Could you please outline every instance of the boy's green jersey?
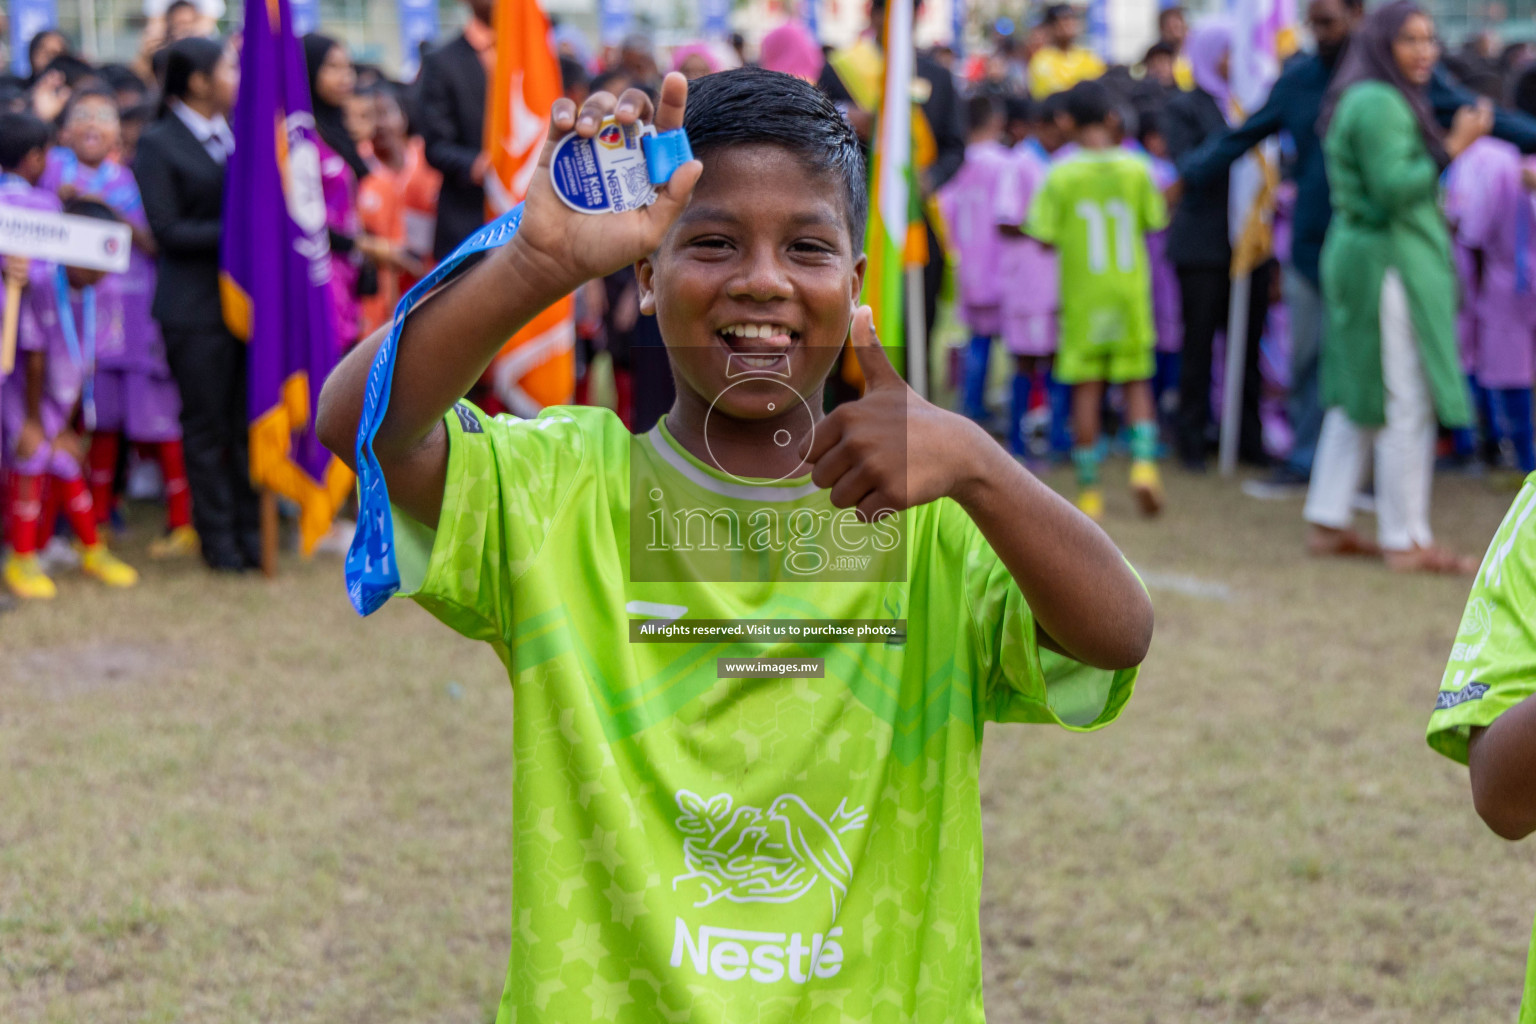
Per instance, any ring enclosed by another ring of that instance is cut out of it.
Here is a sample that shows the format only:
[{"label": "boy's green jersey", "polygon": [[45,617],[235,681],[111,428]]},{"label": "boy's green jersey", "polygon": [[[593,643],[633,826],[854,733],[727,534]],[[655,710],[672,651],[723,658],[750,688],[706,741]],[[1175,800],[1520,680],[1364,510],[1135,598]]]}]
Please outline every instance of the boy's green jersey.
[{"label": "boy's green jersey", "polygon": [[[786,563],[742,574],[775,582],[704,582],[690,546],[733,545],[732,517],[770,535],[799,512],[815,517],[835,509],[808,478],[748,483],[705,466],[660,428],[634,438],[608,410],[554,407],[533,420],[492,417],[462,402],[446,416],[451,454],[436,533],[396,512],[398,556],[409,595],[458,632],[494,645],[514,684],[513,899],[511,954],[498,1021],[687,1021],[693,1024],[823,1021],[982,1021],[980,740],[985,721],[1048,722],[1089,730],[1113,720],[1130,697],[1136,673],[1096,671],[1039,649],[1033,617],[1009,574],[961,507],[945,499],[902,514],[903,545],[867,524],[841,537],[844,548],[869,556],[867,581],[785,582],[786,572],[806,574],[805,549],[766,552]],[[906,619],[905,638],[878,643],[631,642],[632,622],[685,623],[700,619]],[[764,656],[824,659],[824,678],[719,678],[717,659]],[[685,537],[652,533],[652,508],[631,508],[631,497],[700,515]],[[630,563],[647,547],[647,578],[686,582],[632,582]]]},{"label": "boy's green jersey", "polygon": [[1052,165],[1032,204],[1024,231],[1057,250],[1061,309],[1060,346],[1081,351],[1149,351],[1154,341],[1149,263],[1144,235],[1167,226],[1166,206],[1145,158],[1119,148],[1107,150],[1080,150]]},{"label": "boy's green jersey", "polygon": [[[1471,728],[1489,726],[1497,717],[1536,692],[1536,476],[1529,476],[1495,535],[1476,576],[1428,726],[1427,738],[1431,748],[1466,765]],[[1536,1024],[1536,938],[1533,934],[1519,1024]]]}]

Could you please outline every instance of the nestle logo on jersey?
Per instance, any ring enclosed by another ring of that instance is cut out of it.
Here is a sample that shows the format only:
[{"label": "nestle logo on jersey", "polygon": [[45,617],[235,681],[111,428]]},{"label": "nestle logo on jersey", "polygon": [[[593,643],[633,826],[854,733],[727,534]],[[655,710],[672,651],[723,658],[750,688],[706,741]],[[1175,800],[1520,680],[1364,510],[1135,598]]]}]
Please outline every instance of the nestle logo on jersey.
[{"label": "nestle logo on jersey", "polygon": [[844,953],[838,939],[843,929],[835,927],[825,934],[813,933],[808,944],[801,933],[762,932],[700,925],[696,938],[683,918],[677,918],[670,966],[681,967],[686,959],[700,976],[712,976],[727,983],[747,979],[765,985],[785,980],[804,985],[810,978],[830,979],[840,972]]}]

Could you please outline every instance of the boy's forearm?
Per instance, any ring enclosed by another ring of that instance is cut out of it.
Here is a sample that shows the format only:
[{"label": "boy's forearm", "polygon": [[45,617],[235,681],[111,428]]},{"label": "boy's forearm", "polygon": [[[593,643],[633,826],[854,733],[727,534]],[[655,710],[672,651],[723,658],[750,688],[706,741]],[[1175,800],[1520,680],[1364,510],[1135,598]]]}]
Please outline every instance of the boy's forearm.
[{"label": "boy's forearm", "polygon": [[1469,746],[1469,763],[1475,807],[1480,816],[1494,832],[1506,839],[1518,840],[1536,830],[1536,697],[1529,697],[1503,714],[1485,729],[1474,729]]},{"label": "boy's forearm", "polygon": [[[373,445],[384,464],[409,452],[431,433],[448,409],[471,389],[509,337],[570,289],[550,269],[537,265],[513,242],[490,254],[450,286],[421,303],[406,322],[399,341],[389,407]],[[320,400],[318,434],[325,445],[351,465],[369,369],[390,328],[388,324],[357,346],[338,366],[327,381]]]},{"label": "boy's forearm", "polygon": [[969,482],[955,495],[1009,571],[1028,604],[1045,641],[1071,657],[1098,668],[1115,669],[1131,667],[1143,661],[1150,643],[1153,619],[1150,599],[1117,548],[1098,526],[1014,461],[999,445],[978,445],[977,464]]}]

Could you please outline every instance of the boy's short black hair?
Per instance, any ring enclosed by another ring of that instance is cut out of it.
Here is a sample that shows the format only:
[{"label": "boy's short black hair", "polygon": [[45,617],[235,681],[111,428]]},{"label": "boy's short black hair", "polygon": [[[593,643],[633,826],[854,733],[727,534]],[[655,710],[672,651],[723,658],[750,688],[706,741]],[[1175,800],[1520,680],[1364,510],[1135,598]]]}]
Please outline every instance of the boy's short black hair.
[{"label": "boy's short black hair", "polygon": [[1103,83],[1096,81],[1085,81],[1077,84],[1067,91],[1065,101],[1065,112],[1079,128],[1107,123],[1114,106],[1114,99],[1111,92]]},{"label": "boy's short black hair", "polygon": [[1004,99],[1007,122],[1021,122],[1028,123],[1034,119],[1034,106],[1028,97],[1020,95],[1008,95]]},{"label": "boy's short black hair", "polygon": [[183,9],[190,9],[196,14],[198,10],[195,4],[189,0],[173,0],[173,2],[166,7],[164,17],[168,20],[174,12]]},{"label": "boy's short black hair", "polygon": [[1071,4],[1063,3],[1054,3],[1044,9],[1041,19],[1041,26],[1049,27],[1064,19],[1077,16],[1078,12]]},{"label": "boy's short black hair", "polygon": [[46,149],[50,133],[48,127],[30,112],[0,114],[0,170],[15,171],[29,154],[40,149]]},{"label": "boy's short black hair", "polygon": [[118,222],[122,221],[119,215],[106,204],[98,199],[82,197],[75,197],[66,201],[63,205],[63,210],[65,214],[107,221]]},{"label": "boy's short black hair", "polygon": [[1171,60],[1176,60],[1177,54],[1173,47],[1167,43],[1160,41],[1151,45],[1147,50],[1142,61],[1143,65],[1150,64],[1154,59],[1165,57]]},{"label": "boy's short black hair", "polygon": [[1054,123],[1057,117],[1066,111],[1066,92],[1056,92],[1033,104],[1034,117],[1037,122],[1044,123]]},{"label": "boy's short black hair", "polygon": [[1001,111],[1001,104],[996,96],[986,93],[979,93],[967,99],[966,112],[967,124],[972,129],[976,129],[999,115]]},{"label": "boy's short black hair", "polygon": [[863,250],[868,204],[868,196],[864,153],[853,128],[823,91],[790,74],[749,66],[707,75],[690,84],[684,123],[694,154],[701,159],[717,149],[736,145],[767,144],[781,147],[795,154],[813,173],[830,175],[839,185],[855,253]]}]

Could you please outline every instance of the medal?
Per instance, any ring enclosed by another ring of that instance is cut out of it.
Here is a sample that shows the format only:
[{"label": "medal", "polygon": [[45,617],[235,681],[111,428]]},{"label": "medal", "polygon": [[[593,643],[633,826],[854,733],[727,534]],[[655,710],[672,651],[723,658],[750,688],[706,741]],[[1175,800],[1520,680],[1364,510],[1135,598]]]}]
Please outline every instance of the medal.
[{"label": "medal", "polygon": [[614,117],[605,118],[592,138],[584,138],[572,132],[558,142],[551,161],[551,180],[558,196],[574,211],[592,214],[622,212],[650,205],[656,198],[655,188],[665,184],[677,168],[693,158],[686,134],[680,129],[659,133],[650,125],[622,125]]}]

